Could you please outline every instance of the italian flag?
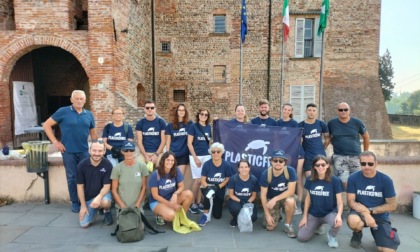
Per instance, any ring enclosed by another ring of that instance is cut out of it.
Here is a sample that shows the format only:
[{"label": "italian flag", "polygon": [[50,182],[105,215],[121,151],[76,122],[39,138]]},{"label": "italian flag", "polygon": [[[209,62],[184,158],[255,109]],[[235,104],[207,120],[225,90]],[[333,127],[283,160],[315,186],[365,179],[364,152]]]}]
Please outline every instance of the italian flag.
[{"label": "italian flag", "polygon": [[290,29],[289,16],[289,5],[288,0],[284,0],[283,9],[283,14],[282,12],[283,18],[283,30],[284,40],[286,43],[289,33]]}]

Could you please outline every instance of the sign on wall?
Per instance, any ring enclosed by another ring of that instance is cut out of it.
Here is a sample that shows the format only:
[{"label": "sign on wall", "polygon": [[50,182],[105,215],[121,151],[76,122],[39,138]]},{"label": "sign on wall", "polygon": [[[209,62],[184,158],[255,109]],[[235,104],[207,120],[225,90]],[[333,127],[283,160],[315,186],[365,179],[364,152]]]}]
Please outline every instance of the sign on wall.
[{"label": "sign on wall", "polygon": [[34,86],[33,82],[27,82],[13,81],[13,93],[14,109],[15,119],[14,123],[15,127],[15,135],[20,135],[25,133],[24,130],[30,127],[37,125],[37,115],[35,99]]}]

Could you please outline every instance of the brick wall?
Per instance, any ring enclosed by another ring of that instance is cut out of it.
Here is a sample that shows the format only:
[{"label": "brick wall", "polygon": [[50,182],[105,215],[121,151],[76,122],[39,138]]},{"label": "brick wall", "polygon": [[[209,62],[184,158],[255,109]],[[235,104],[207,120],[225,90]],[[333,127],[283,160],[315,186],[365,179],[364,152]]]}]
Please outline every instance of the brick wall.
[{"label": "brick wall", "polygon": [[13,0],[4,0],[0,2],[0,30],[11,30],[15,29],[14,13],[13,4]]}]

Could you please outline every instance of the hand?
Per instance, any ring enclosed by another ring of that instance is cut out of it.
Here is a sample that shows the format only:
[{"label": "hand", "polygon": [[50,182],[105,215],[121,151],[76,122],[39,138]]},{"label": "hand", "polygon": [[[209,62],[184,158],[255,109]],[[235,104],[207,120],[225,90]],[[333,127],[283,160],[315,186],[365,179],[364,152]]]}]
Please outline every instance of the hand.
[{"label": "hand", "polygon": [[265,216],[267,224],[267,226],[274,226],[274,220],[270,214],[266,214]]},{"label": "hand", "polygon": [[304,225],[306,228],[307,221],[307,217],[305,216],[303,216],[298,226],[300,228],[302,228]]},{"label": "hand", "polygon": [[221,184],[216,184],[215,186],[214,184],[215,190],[219,190],[223,188],[219,185]]},{"label": "hand", "polygon": [[249,202],[246,200],[240,199],[240,203],[242,206],[246,204],[247,203]]},{"label": "hand", "polygon": [[275,207],[276,201],[274,199],[270,199],[272,200],[268,201],[266,205],[268,209],[271,209],[269,210],[273,209],[274,205]]},{"label": "hand", "polygon": [[150,162],[151,160],[155,165],[157,162],[158,156],[154,154],[152,154],[150,158]]},{"label": "hand", "polygon": [[96,196],[92,202],[91,201],[90,207],[95,209],[98,208],[99,208],[101,200],[101,198],[98,194],[98,196]]},{"label": "hand", "polygon": [[141,205],[141,202],[139,202],[135,204],[135,208],[140,209]]},{"label": "hand", "polygon": [[83,220],[85,215],[88,215],[89,217],[89,213],[87,207],[83,206],[81,206],[79,213],[79,220],[81,221]]},{"label": "hand", "polygon": [[201,167],[202,165],[201,161],[199,160],[201,159],[195,158],[194,157],[194,161],[196,165],[196,167]]},{"label": "hand", "polygon": [[369,214],[370,215],[363,216],[365,217],[365,221],[367,226],[373,228],[377,226],[375,219]]},{"label": "hand", "polygon": [[174,193],[171,198],[170,201],[170,202],[175,204],[176,203],[178,202],[178,195]]},{"label": "hand", "polygon": [[336,218],[335,219],[335,226],[333,227],[337,227],[335,228],[340,227],[342,226],[342,220],[341,216],[337,214]]},{"label": "hand", "polygon": [[66,151],[65,147],[61,142],[57,141],[55,142],[54,143],[55,148],[61,152],[62,153],[64,153]]},{"label": "hand", "polygon": [[179,211],[181,209],[181,205],[177,203],[173,203],[171,199],[170,203],[170,207],[174,209],[175,211]]},{"label": "hand", "polygon": [[355,211],[359,213],[366,212],[366,211],[370,213],[369,209],[365,206],[360,203],[357,203],[354,209]]},{"label": "hand", "polygon": [[111,150],[113,159],[114,158],[118,158],[119,155],[120,157],[121,151],[120,149],[116,147],[112,147]]}]

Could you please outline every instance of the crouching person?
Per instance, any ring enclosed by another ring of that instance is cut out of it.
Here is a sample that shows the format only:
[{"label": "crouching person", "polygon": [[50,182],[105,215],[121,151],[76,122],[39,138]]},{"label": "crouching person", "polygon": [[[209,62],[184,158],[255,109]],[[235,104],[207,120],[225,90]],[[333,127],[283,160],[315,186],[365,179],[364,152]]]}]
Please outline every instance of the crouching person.
[{"label": "crouching person", "polygon": [[150,208],[157,216],[157,225],[164,225],[166,221],[173,221],[177,212],[183,208],[186,214],[192,202],[193,195],[190,190],[184,190],[184,178],[181,171],[176,165],[177,165],[174,153],[167,151],[162,156],[159,162],[158,168],[150,175],[149,184],[151,192],[149,196]]},{"label": "crouching person", "polygon": [[91,143],[89,150],[90,157],[81,161],[78,165],[77,169],[77,191],[81,207],[79,214],[79,221],[81,227],[85,228],[94,222],[98,210],[103,208],[104,214],[104,225],[110,225],[113,223],[112,214],[110,210],[112,197],[110,189],[111,187],[111,180],[110,178],[112,170],[112,165],[110,161],[104,158],[105,148],[104,142],[100,140],[96,140]]}]

